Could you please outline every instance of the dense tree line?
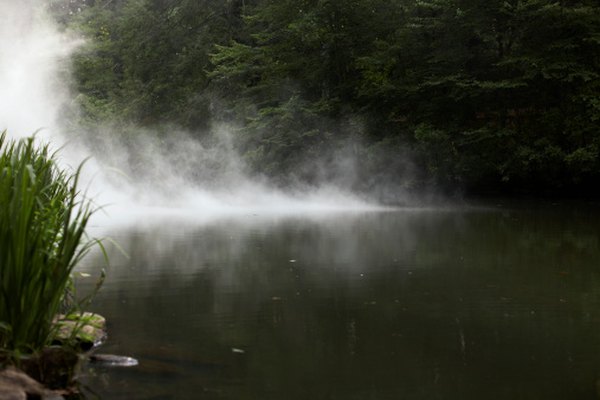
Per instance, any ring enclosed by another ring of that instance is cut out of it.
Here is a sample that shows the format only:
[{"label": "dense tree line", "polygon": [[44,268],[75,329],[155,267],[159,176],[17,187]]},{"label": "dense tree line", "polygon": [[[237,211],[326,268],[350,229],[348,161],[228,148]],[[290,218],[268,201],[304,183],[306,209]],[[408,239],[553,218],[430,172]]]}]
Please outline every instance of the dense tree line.
[{"label": "dense tree line", "polygon": [[506,190],[590,191],[600,176],[600,6],[594,0],[486,0],[169,0],[54,0],[51,4],[55,15],[65,24],[80,30],[92,41],[73,58],[77,90],[85,122],[129,121],[148,126],[171,123],[196,131],[205,131],[210,121],[235,122],[238,147],[254,170],[276,176],[294,176],[306,180],[315,179],[315,169],[305,167],[307,160],[330,159],[342,149],[360,161],[357,169],[363,183],[373,176],[404,179],[406,185],[460,187],[478,191],[489,189]]}]

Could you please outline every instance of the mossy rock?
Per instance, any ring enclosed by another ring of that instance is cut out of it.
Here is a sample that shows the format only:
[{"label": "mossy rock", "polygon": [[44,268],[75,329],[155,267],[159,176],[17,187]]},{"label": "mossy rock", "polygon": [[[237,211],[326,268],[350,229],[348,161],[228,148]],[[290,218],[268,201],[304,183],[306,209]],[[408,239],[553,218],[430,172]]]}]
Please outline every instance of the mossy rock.
[{"label": "mossy rock", "polygon": [[75,344],[81,351],[87,351],[101,344],[106,337],[106,320],[102,315],[86,312],[84,313],[77,313],[66,315],[58,315],[55,320],[55,324],[57,328],[57,332],[55,338],[55,343],[63,345],[71,345]]}]

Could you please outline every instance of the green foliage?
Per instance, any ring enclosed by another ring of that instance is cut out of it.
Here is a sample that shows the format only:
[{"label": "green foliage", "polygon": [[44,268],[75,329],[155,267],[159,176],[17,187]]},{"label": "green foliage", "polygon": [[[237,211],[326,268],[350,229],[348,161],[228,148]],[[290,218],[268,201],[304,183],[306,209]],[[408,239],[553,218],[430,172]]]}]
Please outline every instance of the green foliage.
[{"label": "green foliage", "polygon": [[6,133],[1,133],[0,139],[0,351],[29,352],[39,349],[50,342],[55,334],[53,320],[60,311],[72,270],[95,242],[85,239],[84,231],[92,212],[90,203],[82,198],[76,189],[79,169],[71,176],[58,168],[54,156],[46,146],[37,149],[32,138],[14,142],[6,140]]},{"label": "green foliage", "polygon": [[[352,127],[347,121],[356,119],[355,85],[360,75],[353,59],[369,49],[369,44],[381,30],[389,29],[391,22],[376,21],[368,17],[378,12],[391,11],[390,2],[344,0],[340,1],[260,1],[244,17],[245,25],[237,40],[226,46],[217,46],[211,57],[214,68],[210,73],[211,87],[224,101],[224,112],[216,111],[212,116],[218,119],[233,120],[244,125],[238,137],[242,151],[250,161],[254,170],[272,176],[297,178],[310,181],[322,175],[309,167],[319,160],[327,159],[335,148],[344,148],[356,140],[363,127]],[[386,15],[394,18],[394,11]]]},{"label": "green foliage", "polygon": [[407,8],[406,20],[393,34],[375,41],[372,54],[357,60],[363,73],[359,93],[369,111],[377,115],[374,119],[388,122],[383,126],[398,132],[415,132],[416,149],[434,179],[448,184],[459,183],[474,187],[496,184],[509,188],[560,188],[589,183],[600,175],[596,101],[600,79],[599,70],[600,49],[597,39],[600,29],[600,10],[594,2],[561,3],[549,1],[492,1],[488,2],[427,0],[416,2]]},{"label": "green foliage", "polygon": [[230,41],[232,26],[238,23],[230,17],[237,12],[236,2],[184,0],[166,2],[146,0],[131,0],[115,2],[96,2],[90,6],[82,7],[64,22],[71,28],[78,30],[89,40],[73,58],[78,101],[82,108],[84,120],[91,125],[108,121],[133,122],[144,125],[155,125],[159,123],[175,123],[192,129],[205,128],[208,122],[209,102],[204,93],[207,83],[208,54],[216,43]]},{"label": "green foliage", "polygon": [[[193,129],[203,129],[213,120],[238,123],[236,143],[256,171],[271,175],[298,175],[302,159],[316,159],[351,138],[365,145],[365,154],[390,142],[397,157],[410,156],[426,172],[418,175],[423,185],[462,186],[475,190],[495,186],[500,190],[585,189],[600,176],[600,72],[600,7],[595,1],[515,0],[476,1],[472,0],[281,0],[191,1],[124,0],[112,2],[96,2],[66,20],[92,40],[74,59],[80,103],[89,122],[121,120],[150,125],[174,123]],[[347,120],[361,120],[361,129],[347,130]]]}]

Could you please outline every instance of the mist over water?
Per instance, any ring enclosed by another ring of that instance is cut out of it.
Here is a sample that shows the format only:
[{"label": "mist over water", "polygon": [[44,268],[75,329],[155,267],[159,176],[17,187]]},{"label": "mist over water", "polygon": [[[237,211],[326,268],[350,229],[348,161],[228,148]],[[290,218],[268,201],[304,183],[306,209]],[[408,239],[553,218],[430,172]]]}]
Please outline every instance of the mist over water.
[{"label": "mist over water", "polygon": [[69,57],[83,41],[74,34],[61,32],[44,10],[42,2],[30,0],[21,2],[0,0],[0,14],[4,18],[0,29],[0,130],[6,129],[10,138],[22,138],[36,133],[38,140],[51,143],[53,148],[61,147],[60,160],[66,168],[74,168],[86,158],[82,186],[97,204],[105,206],[106,213],[98,213],[96,220],[100,224],[128,223],[133,219],[144,219],[147,213],[186,216],[199,214],[203,216],[237,213],[287,213],[313,211],[362,210],[379,208],[342,189],[329,186],[313,188],[302,187],[284,192],[275,188],[266,180],[250,179],[244,171],[244,163],[234,150],[226,127],[217,127],[214,136],[219,139],[207,148],[188,133],[174,129],[166,135],[161,136],[154,132],[136,128],[136,134],[122,140],[108,127],[99,127],[95,134],[102,134],[99,140],[83,140],[87,134],[67,116],[76,114],[71,101],[77,95],[69,92]]},{"label": "mist over water", "polygon": [[2,20],[0,27],[0,130],[8,129],[11,137],[21,137],[28,136],[39,130],[38,136],[48,140],[63,141],[57,128],[60,109],[68,99],[64,84],[61,79],[66,60],[78,43],[75,39],[59,34],[34,1],[28,0],[20,2],[0,0],[0,13]]}]

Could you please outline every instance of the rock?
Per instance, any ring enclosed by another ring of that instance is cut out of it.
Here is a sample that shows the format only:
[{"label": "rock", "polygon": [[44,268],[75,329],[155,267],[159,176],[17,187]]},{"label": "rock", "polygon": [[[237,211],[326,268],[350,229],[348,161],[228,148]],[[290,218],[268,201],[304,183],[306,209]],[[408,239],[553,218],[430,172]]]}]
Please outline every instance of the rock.
[{"label": "rock", "polygon": [[[106,337],[106,322],[105,318],[97,314],[87,312],[67,315],[57,315],[54,320],[54,324],[56,331],[55,339],[52,345],[32,354],[19,356],[18,365],[22,370],[12,367],[0,369],[0,400],[25,400],[30,399],[53,400],[64,400],[64,396],[69,397],[78,393],[74,380],[75,375],[80,367],[79,363],[82,358],[81,352],[86,352],[101,344]],[[127,357],[114,356],[109,365],[120,365],[124,366],[137,365],[137,360]],[[9,361],[5,359],[0,361]]]},{"label": "rock", "polygon": [[58,328],[55,340],[60,344],[72,342],[77,342],[82,351],[87,351],[94,347],[96,347],[102,343],[106,337],[106,322],[105,318],[98,314],[86,312],[82,314],[58,315],[55,319],[55,323]]},{"label": "rock", "polygon": [[27,400],[27,396],[25,392],[19,388],[9,387],[0,387],[0,400]]},{"label": "rock", "polygon": [[[22,370],[12,367],[0,370],[0,400],[25,400],[30,399],[53,400],[64,400],[63,395],[70,396],[78,392],[74,384],[74,376],[79,367],[80,353],[88,351],[102,343],[106,336],[106,319],[100,315],[86,312],[67,315],[57,315],[54,321],[56,332],[54,345],[30,355],[20,355],[18,365]],[[133,359],[119,361],[122,365],[138,363]]]},{"label": "rock", "polygon": [[0,387],[0,400],[27,400],[27,394],[18,386],[9,385],[4,387]]},{"label": "rock", "polygon": [[43,349],[41,352],[23,359],[22,357],[20,366],[29,376],[42,383],[51,389],[61,389],[71,387],[74,382],[74,376],[80,359],[76,351],[67,347],[51,346]]},{"label": "rock", "polygon": [[45,398],[47,394],[46,389],[38,382],[23,372],[13,367],[8,367],[0,372],[0,399],[5,400],[27,400],[27,398]]},{"label": "rock", "polygon": [[16,386],[21,388],[27,393],[34,395],[42,395],[45,391],[44,387],[38,382],[23,372],[14,367],[8,367],[0,372],[0,384],[3,388],[9,386]]}]

